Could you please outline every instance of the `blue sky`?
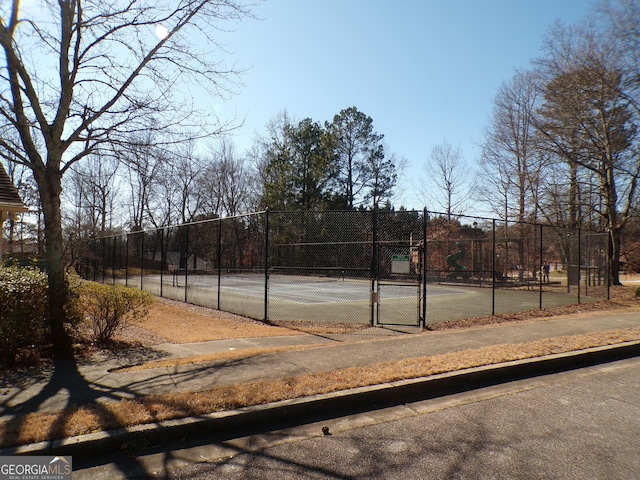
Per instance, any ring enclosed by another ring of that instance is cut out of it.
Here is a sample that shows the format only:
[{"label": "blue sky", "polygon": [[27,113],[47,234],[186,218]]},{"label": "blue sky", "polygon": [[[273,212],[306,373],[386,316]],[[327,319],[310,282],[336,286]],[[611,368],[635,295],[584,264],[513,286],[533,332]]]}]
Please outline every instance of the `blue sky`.
[{"label": "blue sky", "polygon": [[249,147],[256,133],[264,133],[266,123],[284,109],[297,120],[309,117],[318,122],[330,121],[341,109],[354,106],[372,118],[375,130],[384,135],[388,151],[406,159],[409,165],[394,204],[421,209],[424,202],[414,191],[415,184],[425,177],[424,168],[433,147],[445,141],[462,149],[464,159],[472,170],[490,114],[494,97],[502,82],[509,79],[517,68],[527,68],[532,59],[539,56],[543,38],[556,19],[568,24],[579,22],[592,10],[592,0],[268,0],[253,10],[260,20],[244,20],[224,40],[239,67],[250,67],[236,96],[215,105],[221,118],[240,117],[245,125],[235,133],[235,144],[242,150]]}]

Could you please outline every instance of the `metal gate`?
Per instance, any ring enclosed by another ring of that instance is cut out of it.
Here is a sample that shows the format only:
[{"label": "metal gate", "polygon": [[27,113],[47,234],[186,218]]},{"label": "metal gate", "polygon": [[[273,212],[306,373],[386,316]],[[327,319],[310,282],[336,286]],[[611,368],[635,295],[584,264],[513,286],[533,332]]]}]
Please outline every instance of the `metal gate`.
[{"label": "metal gate", "polygon": [[373,324],[381,326],[424,326],[426,300],[425,279],[423,264],[423,245],[413,245],[409,242],[389,242],[387,243],[378,243],[376,251],[376,258],[377,270],[372,301],[374,306],[372,312],[375,317]]}]

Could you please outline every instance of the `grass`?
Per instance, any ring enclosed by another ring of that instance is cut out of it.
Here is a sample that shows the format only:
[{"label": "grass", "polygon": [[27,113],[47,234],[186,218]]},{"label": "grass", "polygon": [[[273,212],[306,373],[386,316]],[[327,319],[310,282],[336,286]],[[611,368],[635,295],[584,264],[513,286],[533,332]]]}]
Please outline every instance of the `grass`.
[{"label": "grass", "polygon": [[[356,367],[275,380],[226,386],[198,392],[185,392],[145,396],[113,402],[71,407],[55,412],[32,413],[11,418],[0,422],[0,448],[75,436],[95,432],[221,411],[320,394],[455,371],[482,366],[633,341],[640,339],[640,328],[633,328],[547,339],[523,344],[507,344],[392,362],[386,362],[364,367]],[[263,354],[268,352],[233,352],[239,355],[250,355]],[[215,357],[208,356],[207,361],[213,361]]]}]

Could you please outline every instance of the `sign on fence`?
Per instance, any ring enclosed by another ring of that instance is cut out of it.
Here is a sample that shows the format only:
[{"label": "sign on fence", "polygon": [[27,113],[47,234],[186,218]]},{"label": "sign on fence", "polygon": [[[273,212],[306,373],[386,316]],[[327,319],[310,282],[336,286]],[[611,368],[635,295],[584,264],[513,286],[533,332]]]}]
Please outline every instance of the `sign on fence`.
[{"label": "sign on fence", "polygon": [[410,255],[392,255],[391,273],[406,274],[410,273]]}]

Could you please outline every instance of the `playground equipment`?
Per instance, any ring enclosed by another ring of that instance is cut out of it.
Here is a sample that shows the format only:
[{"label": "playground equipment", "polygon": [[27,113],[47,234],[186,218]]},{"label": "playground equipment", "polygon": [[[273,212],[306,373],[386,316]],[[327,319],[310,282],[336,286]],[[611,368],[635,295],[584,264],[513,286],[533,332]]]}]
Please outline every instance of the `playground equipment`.
[{"label": "playground equipment", "polygon": [[448,255],[445,259],[448,265],[454,268],[454,271],[450,272],[447,276],[448,279],[455,279],[460,277],[465,278],[469,278],[470,274],[467,270],[467,267],[458,263],[458,260],[464,259],[464,249],[461,243],[457,241],[456,246],[459,250],[458,252]]}]

